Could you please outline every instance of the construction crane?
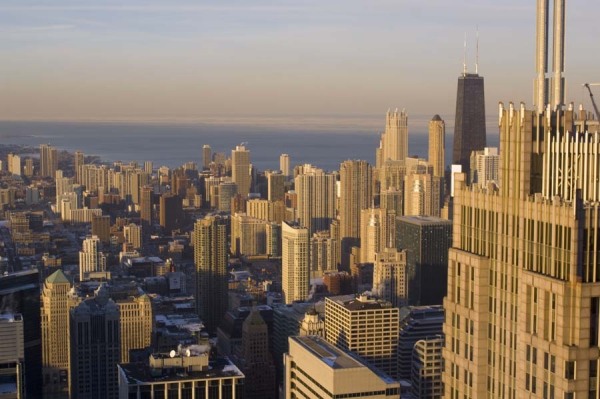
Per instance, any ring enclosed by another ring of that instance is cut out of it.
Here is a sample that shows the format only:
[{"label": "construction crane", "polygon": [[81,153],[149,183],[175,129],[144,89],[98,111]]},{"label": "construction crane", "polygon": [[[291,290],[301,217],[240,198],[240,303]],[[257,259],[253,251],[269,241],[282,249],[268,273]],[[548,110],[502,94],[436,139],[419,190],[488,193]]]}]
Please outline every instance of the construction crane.
[{"label": "construction crane", "polygon": [[591,88],[591,86],[600,86],[600,83],[584,83],[582,86],[586,88],[588,90],[594,111],[595,111],[596,119],[600,121],[600,112],[594,98]]}]

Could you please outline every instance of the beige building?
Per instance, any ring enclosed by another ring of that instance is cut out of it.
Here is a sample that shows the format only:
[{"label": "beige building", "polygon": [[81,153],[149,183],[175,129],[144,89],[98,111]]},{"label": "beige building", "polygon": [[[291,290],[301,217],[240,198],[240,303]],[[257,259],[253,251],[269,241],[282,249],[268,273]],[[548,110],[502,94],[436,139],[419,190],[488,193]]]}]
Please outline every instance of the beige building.
[{"label": "beige building", "polygon": [[49,177],[54,178],[56,171],[58,168],[58,163],[57,148],[53,147],[48,144],[40,144],[40,177]]},{"label": "beige building", "polygon": [[236,213],[231,219],[231,250],[232,254],[249,256],[262,255],[267,254],[267,233],[266,231],[268,222],[251,217],[243,213]]},{"label": "beige building", "polygon": [[308,229],[295,225],[284,222],[282,225],[282,287],[284,303],[288,304],[298,300],[304,301],[308,297],[310,280],[309,279],[310,257],[310,242]]},{"label": "beige building", "polygon": [[394,211],[383,208],[370,208],[361,210],[360,238],[361,237],[360,263],[375,263],[375,254],[383,250],[387,247],[395,246],[395,240],[396,230],[395,225],[396,215]]},{"label": "beige building", "polygon": [[373,291],[376,296],[384,300],[391,302],[394,307],[408,306],[408,278],[406,258],[406,251],[399,251],[395,248],[386,248],[375,254],[374,270],[373,275]]},{"label": "beige building", "polygon": [[407,114],[403,109],[400,113],[397,108],[394,112],[388,111],[386,115],[386,120],[385,131],[381,134],[380,145],[376,152],[376,163],[377,169],[381,167],[385,161],[389,160],[396,161],[403,161],[408,155],[408,119]]},{"label": "beige building", "polygon": [[447,297],[444,302],[446,317],[444,327],[446,341],[443,353],[445,364],[443,379],[446,397],[530,398],[534,397],[585,398],[597,396],[600,292],[597,255],[597,244],[600,234],[597,169],[600,135],[597,121],[585,121],[586,114],[569,110],[539,114],[524,107],[515,108],[511,102],[507,110],[500,104],[500,189],[486,189],[465,186],[465,176],[461,174],[455,183],[453,241],[449,254]]},{"label": "beige building", "polygon": [[332,173],[328,173],[311,165],[304,165],[300,168],[302,172],[295,177],[295,190],[297,194],[298,213],[297,214],[300,224],[304,227],[308,228],[310,234],[329,229],[331,221],[335,217],[336,201],[336,175]]},{"label": "beige building", "polygon": [[125,298],[114,298],[119,310],[120,320],[120,327],[121,363],[128,363],[130,360],[130,350],[150,348],[153,328],[153,319],[152,304],[148,295],[144,294],[139,296],[129,296]]},{"label": "beige building", "polygon": [[417,164],[410,168],[405,177],[404,192],[404,215],[440,216],[441,202],[441,187],[442,179],[433,175],[433,169],[430,165],[422,164]]},{"label": "beige building", "polygon": [[352,295],[329,297],[325,298],[325,325],[327,341],[345,351],[352,351],[391,377],[396,378],[398,374],[399,309],[392,306],[391,302],[371,298],[365,295],[356,296]]},{"label": "beige building", "polygon": [[280,170],[284,176],[289,177],[290,175],[290,158],[288,154],[281,154],[280,157]]},{"label": "beige building", "polygon": [[428,162],[433,166],[433,176],[444,179],[445,163],[445,123],[439,115],[435,115],[429,123],[429,145],[428,149],[429,151]]},{"label": "beige building", "polygon": [[69,340],[67,335],[70,303],[68,295],[72,285],[62,271],[58,270],[48,277],[44,283],[41,297],[42,361],[42,369],[45,395],[50,397],[54,394],[68,391],[67,379],[69,363]]},{"label": "beige building", "polygon": [[96,236],[89,236],[83,240],[82,249],[79,253],[80,282],[88,279],[88,274],[94,272],[106,271],[106,260],[100,249],[101,244],[99,238]]},{"label": "beige building", "polygon": [[361,210],[368,208],[372,203],[372,168],[366,161],[358,160],[346,160],[340,166],[340,181],[339,208],[341,261],[343,266],[349,267],[349,255],[353,246],[360,247],[360,220]]},{"label": "beige building", "polygon": [[132,223],[123,227],[124,238],[126,242],[130,244],[135,249],[140,249],[142,246],[142,226],[138,225]]},{"label": "beige building", "polygon": [[444,345],[444,337],[441,335],[436,335],[417,341],[413,349],[413,354],[411,368],[411,391],[414,398],[440,399],[444,398],[444,392],[442,380],[443,363],[442,352]]},{"label": "beige building", "polygon": [[474,151],[471,156],[471,184],[477,184],[485,188],[490,183],[498,184],[499,180],[498,172],[499,170],[499,159],[498,148],[492,147],[486,147],[480,151]]},{"label": "beige building", "polygon": [[329,231],[324,231],[313,234],[310,244],[310,264],[311,262],[310,274],[311,278],[322,277],[325,272],[338,270],[339,257],[339,243],[337,239],[332,238]]},{"label": "beige building", "polygon": [[258,219],[272,222],[281,223],[285,218],[285,204],[281,201],[275,201],[275,202],[263,199],[253,199],[246,202],[246,209],[248,216]]},{"label": "beige building", "polygon": [[320,398],[370,398],[377,399],[392,398],[397,399],[400,395],[400,382],[394,381],[359,358],[343,351],[319,337],[314,336],[289,337],[289,352],[284,355],[285,371],[285,380],[284,387],[286,399],[299,398],[307,399]]},{"label": "beige building", "polygon": [[238,145],[232,152],[231,158],[232,166],[232,181],[237,184],[238,193],[245,197],[250,193],[252,177],[251,179],[250,158],[250,151],[243,145]]}]

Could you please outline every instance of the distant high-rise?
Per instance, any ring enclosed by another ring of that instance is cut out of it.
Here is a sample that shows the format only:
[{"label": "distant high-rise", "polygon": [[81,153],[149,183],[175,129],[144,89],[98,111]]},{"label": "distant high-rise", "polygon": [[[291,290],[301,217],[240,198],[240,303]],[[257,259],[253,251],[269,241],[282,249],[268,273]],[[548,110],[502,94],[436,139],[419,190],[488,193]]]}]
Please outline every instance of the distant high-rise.
[{"label": "distant high-rise", "polygon": [[408,118],[407,114],[403,109],[400,113],[397,108],[394,112],[388,111],[386,115],[386,124],[384,133],[381,134],[380,145],[376,153],[376,165],[379,169],[386,160],[399,161],[404,160],[408,155]]},{"label": "distant high-rise", "polygon": [[41,310],[42,324],[42,362],[44,382],[44,392],[46,397],[59,393],[68,388],[69,346],[68,333],[69,305],[68,294],[72,285],[62,271],[58,270],[51,275],[45,280],[41,298],[42,306]]},{"label": "distant high-rise", "polygon": [[267,185],[268,183],[267,197],[269,201],[283,201],[285,194],[285,185],[286,177],[283,173],[271,172],[267,172]]},{"label": "distant high-rise", "polygon": [[154,321],[153,317],[152,304],[149,296],[144,293],[140,295],[112,295],[119,309],[120,319],[120,340],[121,354],[120,363],[128,363],[130,360],[130,351],[149,348],[151,344],[152,333]]},{"label": "distant high-rise", "polygon": [[57,149],[53,147],[48,144],[40,144],[40,177],[49,177],[54,178],[56,171],[58,168],[58,160]]},{"label": "distant high-rise", "polygon": [[24,171],[24,175],[27,177],[32,177],[34,174],[34,170],[33,159],[31,158],[26,158],[25,161]]},{"label": "distant high-rise", "polygon": [[283,175],[287,177],[291,176],[290,175],[290,158],[288,154],[281,154],[280,157],[280,169]]},{"label": "distant high-rise", "polygon": [[445,164],[445,123],[439,115],[435,115],[429,123],[429,148],[428,146],[429,156],[428,161],[433,168],[433,176],[441,178],[444,178]]},{"label": "distant high-rise", "polygon": [[17,175],[21,175],[21,158],[18,154],[9,153],[7,157],[7,168],[10,173]]},{"label": "distant high-rise", "polygon": [[100,252],[101,242],[98,236],[89,236],[83,240],[82,249],[79,254],[80,281],[89,280],[88,276],[90,273],[104,271],[106,270],[106,260],[102,253]]},{"label": "distant high-rise", "polygon": [[360,229],[361,211],[369,207],[372,201],[372,168],[366,161],[358,160],[346,160],[340,166],[340,197],[339,201],[340,237],[341,259],[342,266],[349,270],[349,255],[353,246],[360,247]]},{"label": "distant high-rise", "polygon": [[301,225],[309,229],[310,234],[320,231],[329,229],[332,220],[335,216],[335,199],[336,175],[332,173],[328,173],[311,165],[303,165],[301,173],[296,176],[295,181],[295,190],[297,194],[298,206],[298,219]]},{"label": "distant high-rise", "polygon": [[160,225],[167,233],[171,233],[174,230],[180,228],[183,221],[182,199],[176,195],[165,193],[160,198]]},{"label": "distant high-rise", "polygon": [[230,212],[232,205],[232,200],[238,193],[239,187],[235,182],[229,181],[223,181],[219,184],[218,189],[218,205],[217,210],[225,212]]},{"label": "distant high-rise", "polygon": [[132,223],[123,227],[124,238],[126,243],[130,244],[134,249],[140,249],[142,246],[142,226]]},{"label": "distant high-rise", "polygon": [[69,368],[69,390],[71,399],[115,399],[119,398],[117,366],[120,360],[120,318],[118,306],[109,296],[108,289],[103,283],[96,291],[94,297],[86,299],[70,310],[69,328],[68,333],[70,343],[69,350],[70,361]]},{"label": "distant high-rise", "polygon": [[74,155],[74,179],[75,183],[80,184],[81,184],[82,181],[81,176],[82,171],[81,168],[85,163],[85,158],[84,153],[80,151],[76,151]]},{"label": "distant high-rise", "polygon": [[111,220],[110,215],[99,215],[92,217],[92,235],[98,237],[103,244],[110,244],[111,228]]},{"label": "distant high-rise", "polygon": [[466,67],[464,72],[458,79],[455,120],[452,164],[461,164],[463,172],[468,174],[470,166],[470,156],[472,151],[481,150],[486,146],[485,100],[484,97],[484,78],[476,73],[466,73]]},{"label": "distant high-rise", "polygon": [[152,204],[153,190],[152,186],[145,185],[141,188],[140,193],[140,218],[143,226],[149,227],[152,226],[153,219],[152,216]]},{"label": "distant high-rise", "polygon": [[212,149],[210,145],[206,144],[204,144],[202,150],[202,166],[203,170],[207,170],[210,168],[210,164],[212,161]]},{"label": "distant high-rise", "polygon": [[250,151],[243,145],[239,145],[231,152],[232,170],[232,181],[238,185],[238,193],[245,197],[247,197],[250,192],[252,179],[250,168]]},{"label": "distant high-rise", "polygon": [[196,221],[194,227],[194,255],[197,277],[196,305],[199,316],[209,332],[215,332],[227,310],[228,300],[228,277],[227,270],[228,254],[227,235],[229,219],[219,216],[208,216]]},{"label": "distant high-rise", "polygon": [[282,289],[285,303],[288,304],[295,301],[304,300],[308,297],[310,281],[309,279],[310,257],[310,242],[308,229],[300,226],[289,224],[283,221],[282,226]]}]

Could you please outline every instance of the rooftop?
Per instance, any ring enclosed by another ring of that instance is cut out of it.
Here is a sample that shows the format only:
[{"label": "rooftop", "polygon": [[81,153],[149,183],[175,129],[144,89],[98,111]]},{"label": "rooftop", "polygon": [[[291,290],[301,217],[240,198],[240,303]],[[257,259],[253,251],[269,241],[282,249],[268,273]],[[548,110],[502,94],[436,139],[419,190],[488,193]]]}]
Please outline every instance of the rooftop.
[{"label": "rooftop", "polygon": [[187,371],[183,369],[174,368],[170,369],[165,369],[166,373],[164,372],[159,375],[146,363],[137,363],[119,364],[118,367],[124,372],[129,385],[137,385],[149,383],[172,381],[203,380],[212,380],[222,378],[241,377],[243,379],[244,375],[228,358],[217,358],[210,361],[208,369],[201,371]]},{"label": "rooftop", "polygon": [[289,338],[295,341],[321,360],[331,368],[336,369],[346,369],[364,367],[366,366],[362,364],[356,359],[329,343],[316,336],[296,336]]},{"label": "rooftop", "polygon": [[433,216],[400,216],[396,219],[403,222],[405,222],[424,226],[427,225],[446,225],[451,226],[452,222],[446,219],[441,218]]},{"label": "rooftop", "polygon": [[375,298],[369,297],[366,295],[343,295],[341,296],[329,297],[325,299],[331,301],[332,301],[342,306],[351,311],[385,309],[393,307],[390,302]]}]

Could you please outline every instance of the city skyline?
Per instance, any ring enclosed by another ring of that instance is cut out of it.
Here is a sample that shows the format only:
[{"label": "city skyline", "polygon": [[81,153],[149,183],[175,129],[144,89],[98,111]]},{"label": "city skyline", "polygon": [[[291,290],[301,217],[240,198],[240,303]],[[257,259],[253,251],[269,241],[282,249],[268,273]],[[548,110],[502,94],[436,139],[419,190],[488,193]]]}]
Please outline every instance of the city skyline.
[{"label": "city skyline", "polygon": [[[233,116],[373,115],[395,107],[405,107],[410,115],[440,114],[448,120],[453,110],[456,77],[462,72],[464,35],[466,31],[468,70],[474,72],[477,25],[479,30],[479,73],[486,78],[487,114],[496,114],[497,102],[512,100],[533,104],[535,5],[511,0],[500,5],[487,0],[478,3],[433,1],[323,2],[204,2],[200,5],[188,1],[162,2],[77,2],[63,1],[48,3],[7,1],[0,8],[1,51],[8,56],[0,67],[0,74],[6,78],[0,99],[0,119],[176,119]],[[567,60],[588,60],[566,63],[567,101],[582,102],[589,109],[589,98],[580,88],[581,83],[600,80],[593,68],[600,59],[592,50],[594,37],[593,18],[600,5],[590,0],[570,4],[567,11]],[[506,38],[505,29],[511,28],[511,38]]]}]

